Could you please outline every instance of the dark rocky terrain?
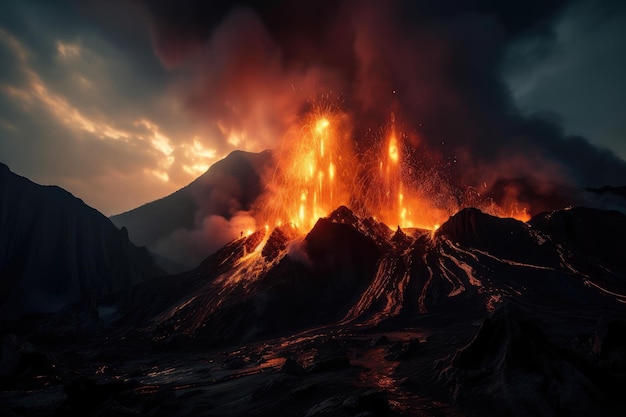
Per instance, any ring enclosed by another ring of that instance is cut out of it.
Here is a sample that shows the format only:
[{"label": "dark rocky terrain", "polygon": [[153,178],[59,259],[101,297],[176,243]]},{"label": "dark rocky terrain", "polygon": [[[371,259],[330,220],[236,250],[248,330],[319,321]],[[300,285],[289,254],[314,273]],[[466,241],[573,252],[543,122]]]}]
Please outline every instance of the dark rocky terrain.
[{"label": "dark rocky terrain", "polygon": [[301,238],[287,225],[266,233],[262,230],[228,244],[187,273],[157,278],[97,300],[105,330],[89,334],[67,331],[80,314],[55,314],[4,323],[0,367],[0,404],[5,415],[218,416],[252,415],[353,416],[406,415],[458,416],[485,415],[596,415],[619,416],[626,414],[626,402],[621,392],[626,383],[626,238],[626,216],[618,212],[576,208],[539,214],[527,223],[489,216],[473,208],[460,211],[434,232],[415,229],[393,231],[372,219],[361,219],[342,206]]}]

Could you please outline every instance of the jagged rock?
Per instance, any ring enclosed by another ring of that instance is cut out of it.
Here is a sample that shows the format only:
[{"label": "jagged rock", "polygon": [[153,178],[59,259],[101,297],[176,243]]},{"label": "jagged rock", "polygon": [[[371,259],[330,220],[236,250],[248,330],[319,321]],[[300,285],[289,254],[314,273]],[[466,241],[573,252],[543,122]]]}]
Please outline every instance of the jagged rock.
[{"label": "jagged rock", "polygon": [[297,376],[301,376],[306,373],[305,369],[295,360],[291,358],[287,358],[285,362],[281,368],[281,372],[290,375]]},{"label": "jagged rock", "polygon": [[391,241],[395,246],[400,248],[407,247],[411,244],[411,239],[406,235],[402,229],[398,226],[396,231],[393,235],[391,239]]},{"label": "jagged rock", "polygon": [[532,227],[548,234],[554,241],[563,243],[576,252],[588,254],[626,269],[626,258],[624,254],[626,250],[626,239],[616,237],[626,236],[626,215],[616,211],[608,211],[583,207],[577,207],[569,209],[537,214],[529,222]]},{"label": "jagged rock", "polygon": [[255,250],[256,247],[260,244],[264,237],[266,232],[263,230],[258,230],[246,237],[244,241],[244,247],[245,253],[250,253]]},{"label": "jagged rock", "polygon": [[50,357],[35,346],[22,340],[14,335],[5,335],[0,342],[0,378],[24,377],[36,374],[46,374],[52,371],[54,367],[54,363]]},{"label": "jagged rock", "polygon": [[347,273],[354,275],[354,270],[362,265],[369,265],[373,270],[373,265],[380,256],[378,249],[372,239],[360,233],[352,227],[346,224],[334,223],[326,219],[320,219],[305,238],[307,252],[316,269],[323,270],[340,270],[343,274]]},{"label": "jagged rock", "polygon": [[364,235],[372,239],[381,251],[386,251],[392,248],[389,241],[390,231],[386,225],[377,221],[370,217],[365,218],[361,218],[356,215],[348,208],[344,206],[340,206],[329,215],[328,218],[331,222],[350,225]]},{"label": "jagged rock", "polygon": [[600,413],[607,413],[611,410],[598,375],[585,361],[573,354],[553,345],[535,323],[524,319],[524,312],[506,303],[483,323],[473,340],[454,355],[441,373],[441,378],[448,383],[453,398],[458,404],[473,405],[486,402],[498,413],[504,413],[515,416],[534,415],[546,416],[569,415],[585,415],[588,410],[595,409]]},{"label": "jagged rock", "polygon": [[270,235],[265,245],[262,250],[262,256],[269,262],[275,259],[280,253],[286,249],[288,243],[298,237],[296,229],[290,225],[283,225],[274,229]]},{"label": "jagged rock", "polygon": [[347,207],[342,205],[333,211],[328,217],[329,220],[336,223],[348,224],[358,229],[359,218]]},{"label": "jagged rock", "polygon": [[87,416],[96,415],[107,402],[107,408],[111,407],[111,400],[122,393],[133,389],[137,384],[133,382],[124,382],[120,381],[101,383],[89,378],[82,376],[65,385],[64,389],[67,395],[66,399],[60,407],[55,411],[55,416]]},{"label": "jagged rock", "polygon": [[610,319],[606,316],[602,316],[597,327],[593,345],[593,353],[599,357],[604,368],[611,372],[622,372],[626,371],[626,321],[617,319]]},{"label": "jagged rock", "polygon": [[459,243],[464,246],[485,250],[498,257],[532,263],[558,265],[552,247],[548,245],[538,245],[536,237],[532,235],[530,226],[520,221],[510,218],[499,218],[486,214],[475,208],[465,208],[451,217],[436,230],[435,236],[440,237],[446,236],[450,241]]},{"label": "jagged rock", "polygon": [[336,371],[341,370],[348,369],[350,366],[350,362],[348,358],[344,356],[339,356],[320,360],[314,363],[311,367],[307,369],[307,373],[313,374],[316,373]]}]

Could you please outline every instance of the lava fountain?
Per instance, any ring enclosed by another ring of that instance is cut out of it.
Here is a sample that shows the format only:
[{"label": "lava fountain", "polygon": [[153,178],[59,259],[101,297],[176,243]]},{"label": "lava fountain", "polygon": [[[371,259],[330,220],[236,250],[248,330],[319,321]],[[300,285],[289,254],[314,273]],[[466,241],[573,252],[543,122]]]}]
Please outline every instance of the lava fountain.
[{"label": "lava fountain", "polygon": [[353,181],[352,175],[356,162],[351,145],[349,124],[347,115],[338,112],[322,111],[314,111],[306,118],[301,127],[287,134],[278,153],[275,155],[278,162],[268,181],[269,194],[267,200],[263,202],[260,217],[264,223],[279,226],[286,223],[291,224],[303,232],[309,231],[319,218],[327,215],[338,206],[349,204],[350,185]]},{"label": "lava fountain", "polygon": [[[290,224],[303,233],[308,232],[320,218],[326,216],[340,205],[348,206],[360,217],[371,217],[393,228],[397,227],[434,230],[452,215],[465,206],[452,189],[436,172],[417,172],[414,165],[416,149],[411,149],[405,144],[393,113],[386,128],[365,155],[356,155],[352,145],[354,141],[349,113],[330,109],[315,109],[308,114],[286,134],[280,147],[275,154],[276,166],[266,179],[267,192],[258,205],[257,218],[266,228]],[[526,208],[519,206],[513,199],[504,207],[486,199],[470,202],[475,206],[491,214],[503,217],[514,217],[524,221],[528,220]]]}]

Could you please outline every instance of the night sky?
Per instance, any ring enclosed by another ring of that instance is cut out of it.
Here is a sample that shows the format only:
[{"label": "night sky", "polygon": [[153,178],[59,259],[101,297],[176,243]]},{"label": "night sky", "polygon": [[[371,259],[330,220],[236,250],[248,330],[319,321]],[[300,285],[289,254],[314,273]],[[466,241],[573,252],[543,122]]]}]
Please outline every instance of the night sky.
[{"label": "night sky", "polygon": [[444,161],[453,156],[471,181],[479,182],[506,167],[512,179],[529,170],[541,177],[576,185],[626,184],[626,79],[626,8],[616,1],[533,1],[510,7],[499,1],[398,1],[388,8],[369,1],[318,2],[200,1],[70,1],[23,0],[0,2],[0,159],[15,172],[40,183],[59,185],[109,216],[166,195],[186,185],[234,149],[259,151],[275,146],[308,100],[332,91],[363,120],[378,120],[371,103],[384,103],[381,114],[401,107],[407,128],[420,138],[414,146],[439,154]]}]

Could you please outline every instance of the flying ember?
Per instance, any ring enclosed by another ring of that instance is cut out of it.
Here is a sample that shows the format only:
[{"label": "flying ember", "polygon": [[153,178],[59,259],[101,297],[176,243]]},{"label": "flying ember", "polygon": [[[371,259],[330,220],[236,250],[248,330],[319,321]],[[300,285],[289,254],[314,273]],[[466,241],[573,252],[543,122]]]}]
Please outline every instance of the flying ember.
[{"label": "flying ember", "polygon": [[346,116],[340,113],[322,112],[315,112],[307,118],[299,129],[288,134],[277,156],[278,164],[269,181],[271,196],[265,204],[261,215],[267,223],[277,225],[286,223],[291,224],[304,231],[308,231],[320,217],[324,217],[340,205],[348,205],[349,201],[351,179],[349,174],[354,160],[350,142],[350,133]]}]

